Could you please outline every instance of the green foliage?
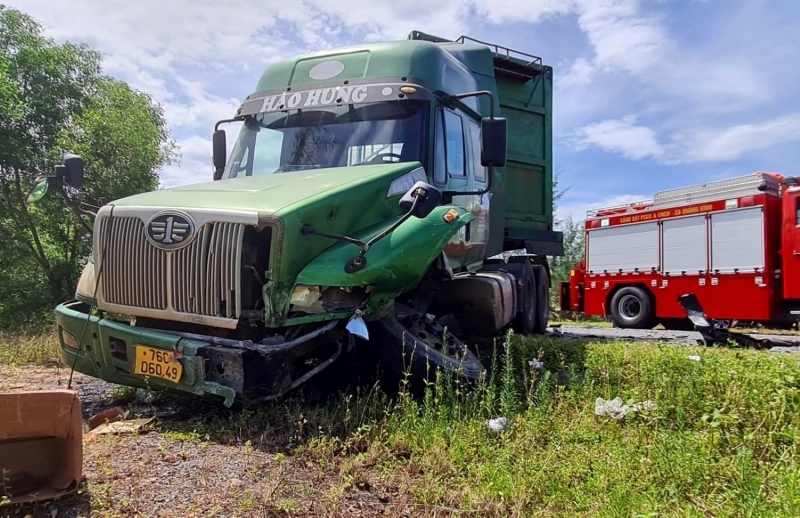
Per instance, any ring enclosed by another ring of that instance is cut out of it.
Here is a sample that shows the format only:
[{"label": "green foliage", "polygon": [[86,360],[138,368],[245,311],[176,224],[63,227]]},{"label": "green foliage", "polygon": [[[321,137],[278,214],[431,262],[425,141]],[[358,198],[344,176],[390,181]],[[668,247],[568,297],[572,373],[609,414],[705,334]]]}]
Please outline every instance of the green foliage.
[{"label": "green foliage", "polygon": [[[345,485],[350,478],[396,488],[419,505],[489,516],[658,516],[796,516],[800,510],[798,439],[800,435],[800,365],[795,357],[765,352],[640,344],[619,344],[513,337],[499,348],[505,363],[488,379],[471,388],[443,375],[419,401],[402,393],[393,401],[377,390],[333,396],[327,405],[305,403],[300,397],[226,417],[200,416],[187,423],[165,423],[161,426],[173,434],[183,433],[225,443],[233,439],[272,449],[285,439],[301,462],[313,462],[321,469],[338,462],[347,467]],[[617,420],[595,415],[596,398],[610,400],[617,397],[629,404],[653,401],[656,407]],[[502,433],[491,433],[484,421],[501,416],[509,419]],[[532,370],[527,361],[539,357],[546,370]],[[689,355],[700,355],[701,362],[690,361]]]},{"label": "green foliage", "polygon": [[12,335],[0,333],[0,372],[2,366],[7,365],[13,366],[42,365],[56,363],[60,363],[60,357],[57,337],[51,332],[38,333],[16,334]]},{"label": "green foliage", "polygon": [[42,35],[42,28],[35,20],[21,12],[0,6],[0,181],[0,261],[5,265],[0,275],[0,328],[19,327],[50,313],[54,304],[72,296],[81,267],[90,250],[90,239],[84,229],[69,211],[58,193],[50,193],[34,206],[27,206],[24,198],[38,176],[49,174],[66,151],[83,155],[87,165],[85,186],[80,193],[69,192],[70,197],[97,207],[114,199],[154,189],[158,184],[157,171],[173,159],[175,147],[161,109],[149,96],[131,89],[127,84],[102,75],[100,55],[88,47],[69,43],[57,44]]},{"label": "green foliage", "polygon": [[551,271],[551,278],[554,289],[550,290],[551,305],[556,307],[558,299],[558,284],[569,280],[571,270],[583,259],[584,251],[584,230],[582,222],[575,222],[571,214],[562,220],[557,217],[557,201],[563,198],[569,188],[558,190],[559,178],[558,172],[554,177],[553,215],[555,227],[563,233],[564,256],[549,258]]},{"label": "green foliage", "polygon": [[[551,268],[552,280],[555,286],[560,282],[569,280],[570,276],[570,270],[574,268],[583,258],[584,254],[584,231],[583,224],[574,222],[570,214],[564,220],[560,222],[560,229],[563,233],[564,251],[564,255],[560,257],[552,257],[550,264]],[[551,296],[557,296],[558,290],[551,290]]]}]

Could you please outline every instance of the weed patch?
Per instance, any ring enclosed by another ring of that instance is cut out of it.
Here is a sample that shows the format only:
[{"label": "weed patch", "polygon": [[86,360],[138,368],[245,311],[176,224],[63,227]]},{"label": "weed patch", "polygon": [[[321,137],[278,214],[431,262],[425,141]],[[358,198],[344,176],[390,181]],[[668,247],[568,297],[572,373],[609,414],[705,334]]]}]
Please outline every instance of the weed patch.
[{"label": "weed patch", "polygon": [[[183,433],[216,441],[251,441],[255,448],[282,451],[326,471],[335,467],[342,481],[330,491],[362,491],[378,482],[396,488],[422,510],[461,510],[485,516],[552,515],[640,515],[656,513],[702,515],[798,515],[800,511],[800,468],[797,447],[800,428],[800,365],[796,357],[756,351],[522,338],[512,336],[493,354],[498,367],[475,387],[441,375],[418,400],[403,392],[391,400],[377,389],[333,396],[328,403],[309,405],[300,398],[258,409],[170,425],[175,438]],[[595,400],[619,398],[629,404],[651,401],[655,407],[616,420],[595,415]],[[491,431],[485,421],[502,416],[508,421],[501,432]],[[700,355],[700,363],[687,358]]]},{"label": "weed patch", "polygon": [[14,366],[59,364],[60,360],[57,338],[54,332],[47,332],[31,334],[6,334],[0,332],[0,365],[4,364]]}]

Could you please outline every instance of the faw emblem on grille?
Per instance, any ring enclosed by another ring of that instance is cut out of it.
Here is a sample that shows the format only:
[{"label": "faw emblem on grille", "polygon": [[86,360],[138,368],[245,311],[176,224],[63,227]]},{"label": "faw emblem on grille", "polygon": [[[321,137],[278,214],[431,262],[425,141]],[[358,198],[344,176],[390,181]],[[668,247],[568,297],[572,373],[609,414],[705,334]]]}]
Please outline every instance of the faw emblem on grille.
[{"label": "faw emblem on grille", "polygon": [[189,215],[185,213],[176,211],[165,211],[156,214],[148,221],[145,227],[146,236],[149,242],[158,248],[167,249],[172,249],[179,248],[189,243],[194,232],[194,223]]}]

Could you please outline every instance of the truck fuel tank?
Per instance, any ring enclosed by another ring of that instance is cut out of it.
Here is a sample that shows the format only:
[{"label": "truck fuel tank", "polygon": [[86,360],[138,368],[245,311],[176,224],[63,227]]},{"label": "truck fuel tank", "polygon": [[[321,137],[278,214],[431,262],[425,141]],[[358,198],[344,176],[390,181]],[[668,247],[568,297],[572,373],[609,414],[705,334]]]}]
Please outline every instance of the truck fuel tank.
[{"label": "truck fuel tank", "polygon": [[458,320],[464,331],[474,334],[487,336],[495,334],[512,321],[516,313],[515,278],[509,272],[479,272],[457,276],[451,281],[444,283],[438,293],[435,303],[437,314],[452,313]]}]

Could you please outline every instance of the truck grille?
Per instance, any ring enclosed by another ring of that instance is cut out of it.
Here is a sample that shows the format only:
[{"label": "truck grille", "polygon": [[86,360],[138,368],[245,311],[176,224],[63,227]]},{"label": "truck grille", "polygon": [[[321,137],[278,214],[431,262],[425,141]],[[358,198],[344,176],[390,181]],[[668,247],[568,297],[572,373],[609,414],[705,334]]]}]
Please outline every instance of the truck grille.
[{"label": "truck grille", "polygon": [[102,258],[104,264],[101,281],[105,300],[113,304],[161,310],[167,309],[167,291],[166,287],[167,269],[167,253],[150,245],[144,238],[144,223],[138,218],[118,218],[103,220],[100,229],[101,243],[105,243],[105,253]]},{"label": "truck grille", "polygon": [[129,314],[154,316],[152,311],[167,312],[159,316],[166,318],[176,314],[183,314],[180,320],[193,320],[185,317],[196,316],[238,320],[242,312],[240,287],[241,283],[241,262],[243,239],[246,225],[242,223],[211,221],[199,226],[191,244],[176,250],[163,250],[152,245],[145,236],[145,223],[141,217],[116,216],[112,218],[104,218],[99,222],[96,249],[102,272],[98,302],[110,310],[125,310]]}]

